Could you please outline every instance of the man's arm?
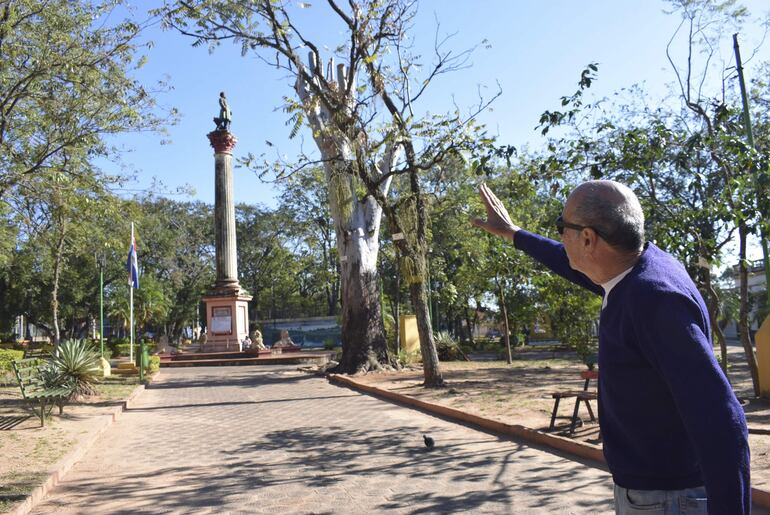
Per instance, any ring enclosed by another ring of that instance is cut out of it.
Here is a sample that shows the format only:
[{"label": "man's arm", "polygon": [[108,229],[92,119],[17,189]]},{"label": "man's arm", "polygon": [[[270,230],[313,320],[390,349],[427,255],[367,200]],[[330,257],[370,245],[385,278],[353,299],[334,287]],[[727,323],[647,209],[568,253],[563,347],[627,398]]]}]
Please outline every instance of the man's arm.
[{"label": "man's arm", "polygon": [[700,308],[694,300],[678,293],[667,292],[654,295],[643,301],[649,308],[636,310],[634,323],[639,339],[639,348],[666,383],[697,454],[707,493],[709,513],[750,513],[750,463],[747,426],[743,411],[731,387],[714,358],[709,339],[706,334],[708,327]]},{"label": "man's arm", "polygon": [[476,218],[472,220],[473,225],[481,228],[494,235],[512,240],[517,248],[523,251],[559,275],[599,295],[603,294],[602,288],[591,281],[583,274],[571,268],[562,244],[555,241],[523,230],[512,222],[506,209],[502,203],[486,185],[482,183],[478,191],[487,211],[487,220]]},{"label": "man's arm", "polygon": [[521,250],[562,277],[598,295],[604,295],[602,287],[591,281],[587,276],[571,267],[563,245],[557,241],[523,230],[519,230],[514,239],[514,244],[517,249]]}]

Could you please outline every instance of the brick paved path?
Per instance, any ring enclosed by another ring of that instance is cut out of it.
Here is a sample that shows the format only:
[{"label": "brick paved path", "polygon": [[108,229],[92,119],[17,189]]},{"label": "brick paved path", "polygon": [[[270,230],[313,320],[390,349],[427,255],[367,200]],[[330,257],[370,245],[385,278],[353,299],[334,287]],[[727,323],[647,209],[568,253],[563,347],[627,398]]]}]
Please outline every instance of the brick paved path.
[{"label": "brick paved path", "polygon": [[[300,374],[288,366],[168,369],[103,436],[34,513],[324,513],[588,513],[611,512],[611,480],[607,472],[526,444],[504,439],[332,385],[321,378]],[[424,449],[421,433],[432,434],[438,447],[430,453]]]}]

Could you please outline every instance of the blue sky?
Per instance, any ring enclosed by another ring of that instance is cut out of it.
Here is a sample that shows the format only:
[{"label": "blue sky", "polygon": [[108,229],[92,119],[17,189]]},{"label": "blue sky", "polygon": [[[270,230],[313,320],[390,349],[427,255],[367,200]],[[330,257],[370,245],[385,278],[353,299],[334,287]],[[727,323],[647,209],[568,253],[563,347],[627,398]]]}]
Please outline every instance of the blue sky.
[{"label": "blue sky", "polygon": [[[477,101],[478,86],[491,95],[499,83],[504,93],[481,119],[504,144],[539,146],[542,142],[534,128],[542,111],[557,108],[560,96],[574,92],[580,71],[590,62],[599,62],[599,79],[591,89],[594,96],[603,97],[640,82],[656,98],[663,98],[674,77],[665,55],[666,46],[679,21],[678,15],[663,14],[669,4],[653,0],[559,0],[537,1],[509,0],[422,0],[414,31],[417,45],[430,55],[438,19],[440,34],[456,33],[448,47],[461,50],[487,40],[472,56],[472,67],[435,81],[423,108],[437,113],[453,109],[453,101],[463,109]],[[155,44],[147,53],[149,60],[137,77],[148,85],[160,79],[168,79],[174,90],[159,97],[160,104],[177,107],[183,116],[179,124],[169,128],[171,144],[160,145],[161,136],[149,134],[128,134],[112,140],[126,151],[122,161],[138,173],[138,182],[128,188],[148,188],[154,177],[171,189],[188,185],[196,192],[192,198],[213,203],[213,154],[205,135],[215,127],[210,119],[218,113],[217,93],[226,91],[233,114],[232,132],[239,138],[234,154],[296,154],[299,140],[288,140],[287,115],[279,109],[283,96],[293,95],[290,78],[252,56],[241,57],[239,50],[226,42],[211,55],[205,48],[192,48],[190,38],[154,27],[145,34]],[[344,40],[341,26],[332,17],[324,0],[314,0],[310,8],[301,10],[297,23],[306,28],[313,40],[332,49]],[[261,182],[252,172],[239,168],[235,173],[235,201],[275,206],[275,187]],[[755,24],[740,31],[744,60],[759,42],[763,32]],[[766,0],[743,1],[755,17],[767,16]],[[765,44],[752,62],[770,60],[770,44]],[[315,148],[309,135],[304,142],[306,151]],[[148,2],[136,1],[137,13],[146,8]],[[724,58],[732,60],[732,48],[723,49]]]}]

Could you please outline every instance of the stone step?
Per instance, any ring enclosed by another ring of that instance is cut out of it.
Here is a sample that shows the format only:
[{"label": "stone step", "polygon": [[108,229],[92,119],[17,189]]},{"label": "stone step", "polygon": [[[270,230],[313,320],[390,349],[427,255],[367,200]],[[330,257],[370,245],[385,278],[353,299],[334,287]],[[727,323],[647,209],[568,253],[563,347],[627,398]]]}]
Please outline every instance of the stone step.
[{"label": "stone step", "polygon": [[249,356],[243,355],[239,357],[228,358],[224,357],[203,359],[193,359],[189,360],[177,359],[170,361],[161,361],[160,367],[181,367],[204,366],[228,366],[251,365],[301,364],[324,364],[330,360],[331,353],[292,353],[287,355],[280,354],[263,356]]}]

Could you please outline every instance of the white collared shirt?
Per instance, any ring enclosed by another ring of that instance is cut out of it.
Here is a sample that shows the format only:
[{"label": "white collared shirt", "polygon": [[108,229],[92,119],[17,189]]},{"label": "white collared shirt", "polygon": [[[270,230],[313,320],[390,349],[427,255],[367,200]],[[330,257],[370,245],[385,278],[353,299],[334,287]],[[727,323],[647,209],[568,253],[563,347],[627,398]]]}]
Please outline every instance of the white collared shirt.
[{"label": "white collared shirt", "polygon": [[612,289],[627,275],[633,270],[633,266],[617,275],[608,281],[600,285],[604,290],[604,295],[602,305],[602,310],[606,307],[609,294]]}]

